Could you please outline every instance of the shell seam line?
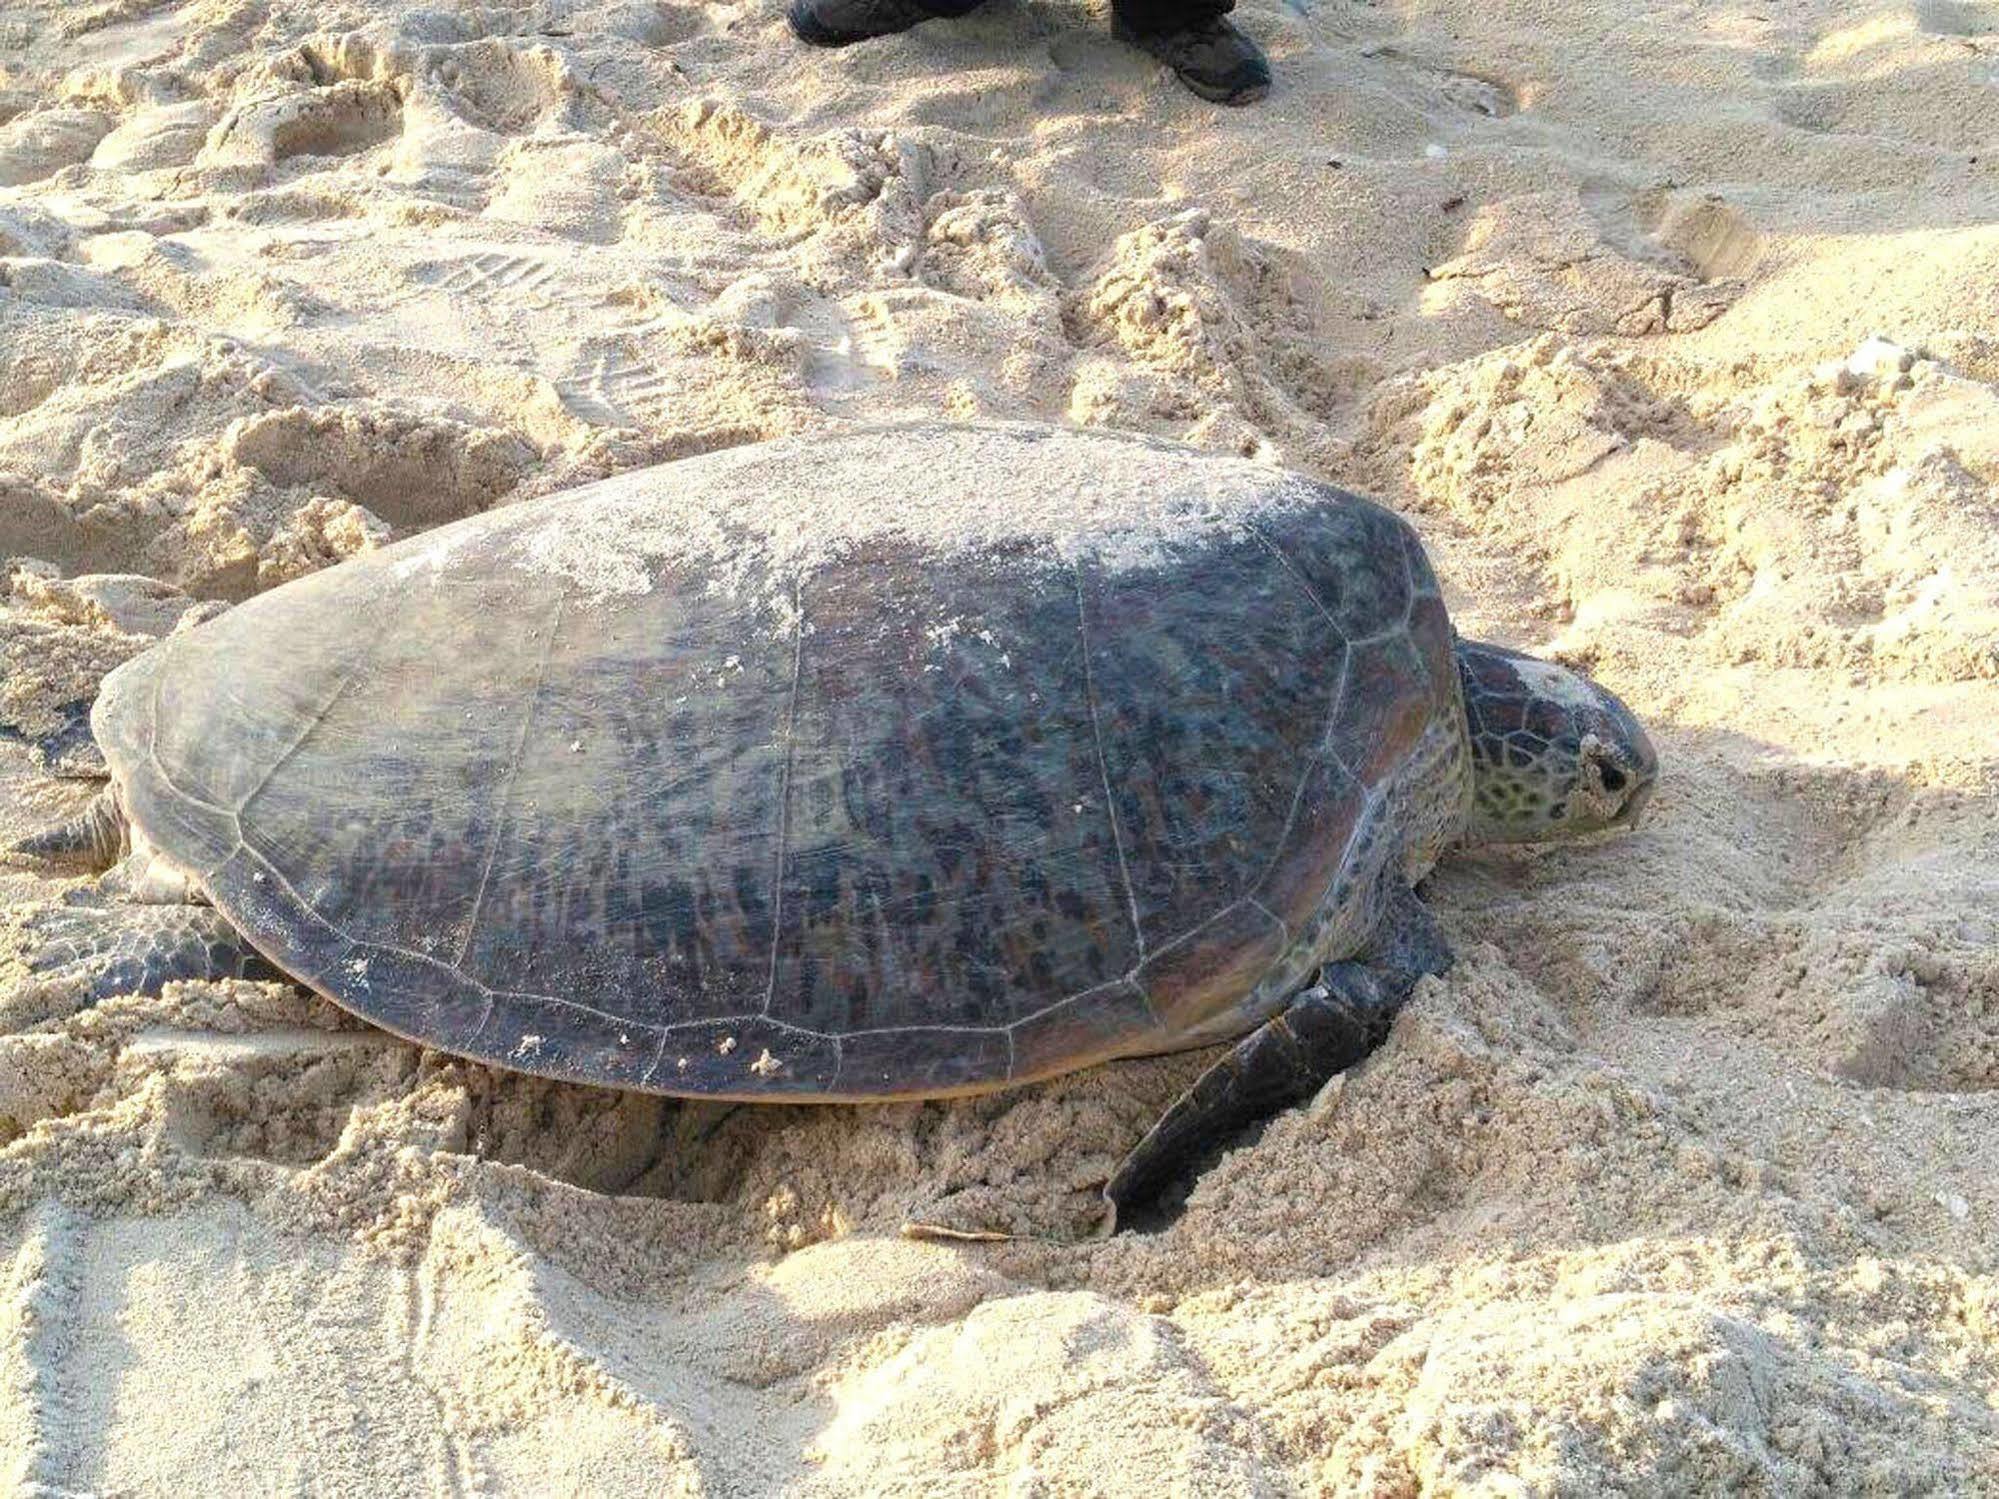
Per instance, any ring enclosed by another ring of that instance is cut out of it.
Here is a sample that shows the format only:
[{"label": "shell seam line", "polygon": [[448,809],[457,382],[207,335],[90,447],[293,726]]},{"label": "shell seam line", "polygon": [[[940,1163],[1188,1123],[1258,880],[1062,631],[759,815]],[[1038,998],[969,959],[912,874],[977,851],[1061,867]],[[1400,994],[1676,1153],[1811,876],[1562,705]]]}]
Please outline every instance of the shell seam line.
[{"label": "shell seam line", "polygon": [[[1276,867],[1293,830],[1306,786],[1305,776],[1301,775],[1293,796],[1283,827],[1277,838],[1271,855],[1248,888],[1252,891],[1260,889]],[[1321,724],[1312,755],[1318,756],[1329,739],[1344,700],[1351,664],[1351,647],[1342,644],[1343,655],[1339,675],[1326,716]],[[1358,786],[1359,780],[1336,752],[1324,751]]]},{"label": "shell seam line", "polygon": [[1266,906],[1256,897],[1252,896],[1247,898],[1249,904],[1278,925],[1282,939],[1288,947],[1290,940],[1289,924]]},{"label": "shell seam line", "polygon": [[356,662],[349,669],[333,691],[311,716],[305,727],[258,778],[256,783],[233,809],[233,815],[240,820],[241,816],[295,754],[299,752],[323,724],[359,677],[364,663]]},{"label": "shell seam line", "polygon": [[[230,808],[189,796],[197,804],[227,813],[237,825],[239,841],[242,815],[280,770],[304,745],[317,730],[379,652],[381,642],[388,633],[379,628],[368,635],[368,642],[359,659],[350,663],[340,683],[324,704],[315,712],[306,727],[259,778],[256,785]],[[189,795],[167,777],[157,758],[157,714],[160,673],[155,673],[153,701],[154,718],[149,741],[149,756],[165,783],[178,794]]]},{"label": "shell seam line", "polygon": [[[1343,643],[1349,643],[1345,632],[1308,580],[1300,573],[1283,551],[1252,522],[1246,522],[1246,529],[1263,545],[1331,627]],[[1408,565],[1405,558],[1405,572]]]},{"label": "shell seam line", "polygon": [[566,607],[567,593],[557,597],[548,633],[536,671],[534,688],[529,693],[521,727],[516,737],[503,788],[494,810],[494,822],[474,899],[468,911],[464,930],[452,967],[461,969],[476,932],[490,878],[498,853],[527,741],[536,719],[538,704]]},{"label": "shell seam line", "polygon": [[1081,650],[1085,689],[1100,780],[1104,794],[1106,815],[1110,826],[1134,933],[1138,961],[1141,965],[1147,957],[1146,946],[1110,783],[1090,656],[1090,643],[1081,571],[1072,564],[1075,576],[1078,608],[1078,637]]},{"label": "shell seam line", "polygon": [[[237,818],[226,807],[195,795],[181,786],[159,758],[157,750],[160,696],[166,658],[162,657],[162,665],[154,671],[149,690],[149,706],[147,740],[147,762],[165,788],[174,795],[202,809]],[[171,636],[168,642],[153,648],[163,652],[173,647]],[[126,814],[128,825],[135,826],[128,807]]]},{"label": "shell seam line", "polygon": [[793,668],[784,729],[784,757],[781,772],[779,802],[780,819],[777,834],[772,891],[772,933],[766,987],[761,1013],[767,1017],[773,1004],[782,932],[784,877],[790,830],[790,801],[796,734],[796,719],[802,672],[803,644],[806,632],[802,606],[802,584],[795,584],[793,591],[793,620],[795,632]]}]

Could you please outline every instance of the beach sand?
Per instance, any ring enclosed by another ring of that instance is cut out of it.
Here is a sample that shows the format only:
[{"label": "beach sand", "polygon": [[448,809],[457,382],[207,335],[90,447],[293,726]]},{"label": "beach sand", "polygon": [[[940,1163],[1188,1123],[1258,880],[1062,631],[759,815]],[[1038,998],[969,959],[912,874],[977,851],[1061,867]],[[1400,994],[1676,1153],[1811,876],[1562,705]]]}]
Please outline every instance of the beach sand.
[{"label": "beach sand", "polygon": [[[288,985],[209,984],[86,1006],[76,985],[0,968],[0,1467],[16,1492],[1362,1493],[1999,1492],[1999,748],[1999,12],[1982,3],[1245,0],[1278,88],[1246,112],[1201,105],[1080,5],[1014,0],[835,55],[793,44],[776,3],[14,0],[0,10],[0,548],[0,836],[80,807],[93,757],[81,719],[105,670],[212,608],[436,523],[630,468],[781,434],[909,415],[1028,418],[1140,431],[1263,457],[1383,498],[1425,533],[1462,630],[1585,665],[1646,719],[1668,768],[1648,823],[1623,841],[1457,859],[1432,895],[1461,959],[1421,989],[1381,1053],[1213,1169],[1169,1232],[1096,1239],[1096,1184],[1207,1056],[1129,1063],[970,1103],[727,1110],[506,1076],[403,1045]],[[0,871],[8,921],[48,907],[66,886],[17,867]],[[904,1241],[911,1217],[1014,1240]]]}]

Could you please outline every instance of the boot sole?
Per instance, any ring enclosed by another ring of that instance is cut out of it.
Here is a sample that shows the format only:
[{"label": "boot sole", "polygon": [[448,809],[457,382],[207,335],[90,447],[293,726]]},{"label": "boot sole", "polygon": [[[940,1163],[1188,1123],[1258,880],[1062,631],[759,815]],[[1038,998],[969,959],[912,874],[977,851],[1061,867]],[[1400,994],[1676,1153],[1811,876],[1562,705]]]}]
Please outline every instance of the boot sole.
[{"label": "boot sole", "polygon": [[928,14],[914,16],[904,24],[880,30],[854,33],[834,31],[823,27],[811,14],[809,4],[803,0],[788,7],[785,17],[789,28],[798,39],[816,47],[835,49],[853,45],[880,37],[900,34],[925,20],[937,18]]},{"label": "boot sole", "polygon": [[1191,77],[1154,51],[1142,35],[1114,17],[1112,31],[1114,38],[1143,51],[1171,69],[1181,84],[1191,92],[1209,102],[1234,107],[1250,105],[1268,97],[1272,84],[1267,80],[1234,89],[1203,83]]}]

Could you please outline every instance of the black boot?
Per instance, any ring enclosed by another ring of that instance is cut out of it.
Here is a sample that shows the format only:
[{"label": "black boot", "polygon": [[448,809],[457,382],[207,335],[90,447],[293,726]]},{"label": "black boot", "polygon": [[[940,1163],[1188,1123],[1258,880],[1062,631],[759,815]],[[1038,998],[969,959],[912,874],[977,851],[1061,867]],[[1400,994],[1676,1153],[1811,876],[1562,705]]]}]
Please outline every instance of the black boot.
[{"label": "black boot", "polygon": [[962,15],[976,7],[980,0],[885,0],[792,0],[787,13],[788,24],[799,38],[816,46],[837,47],[903,31],[929,19]]},{"label": "black boot", "polygon": [[1176,30],[1141,30],[1117,15],[1113,25],[1114,34],[1128,43],[1142,48],[1170,66],[1189,89],[1206,100],[1229,105],[1246,105],[1266,97],[1272,84],[1269,66],[1258,44],[1223,16],[1215,16]]}]

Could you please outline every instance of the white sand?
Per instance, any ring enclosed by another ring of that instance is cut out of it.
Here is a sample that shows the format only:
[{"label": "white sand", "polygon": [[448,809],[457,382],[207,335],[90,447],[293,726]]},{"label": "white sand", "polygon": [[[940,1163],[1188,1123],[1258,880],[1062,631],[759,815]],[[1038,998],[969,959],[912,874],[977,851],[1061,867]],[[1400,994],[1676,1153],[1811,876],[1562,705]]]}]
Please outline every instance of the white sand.
[{"label": "white sand", "polygon": [[[722,1112],[495,1075],[376,1038],[286,986],[212,985],[82,1007],[75,989],[0,970],[0,1446],[10,1484],[42,1491],[1197,1493],[1990,1492],[1999,1488],[1999,1105],[1999,15],[1985,2],[1446,0],[1424,7],[1246,0],[1280,78],[1266,106],[1228,114],[1194,102],[1075,6],[996,0],[976,17],[832,56],[792,45],[775,6],[615,0],[13,0],[0,25],[0,555],[19,555],[0,622],[0,835],[80,804],[90,754],[71,729],[98,676],[190,606],[169,590],[58,579],[126,571],[227,600],[491,504],[756,437],[900,415],[1064,418],[1250,453],[1383,496],[1425,530],[1463,628],[1589,664],[1651,723],[1670,770],[1649,825],[1626,842],[1458,862],[1434,886],[1463,961],[1422,991],[1383,1053],[1214,1171],[1171,1233],[1092,1242],[1093,1186],[1203,1058],[1136,1063],[966,1105]],[[901,1242],[909,1215],[1040,1236],[1002,1244]],[[57,887],[12,869],[0,900],[28,912]]]}]

